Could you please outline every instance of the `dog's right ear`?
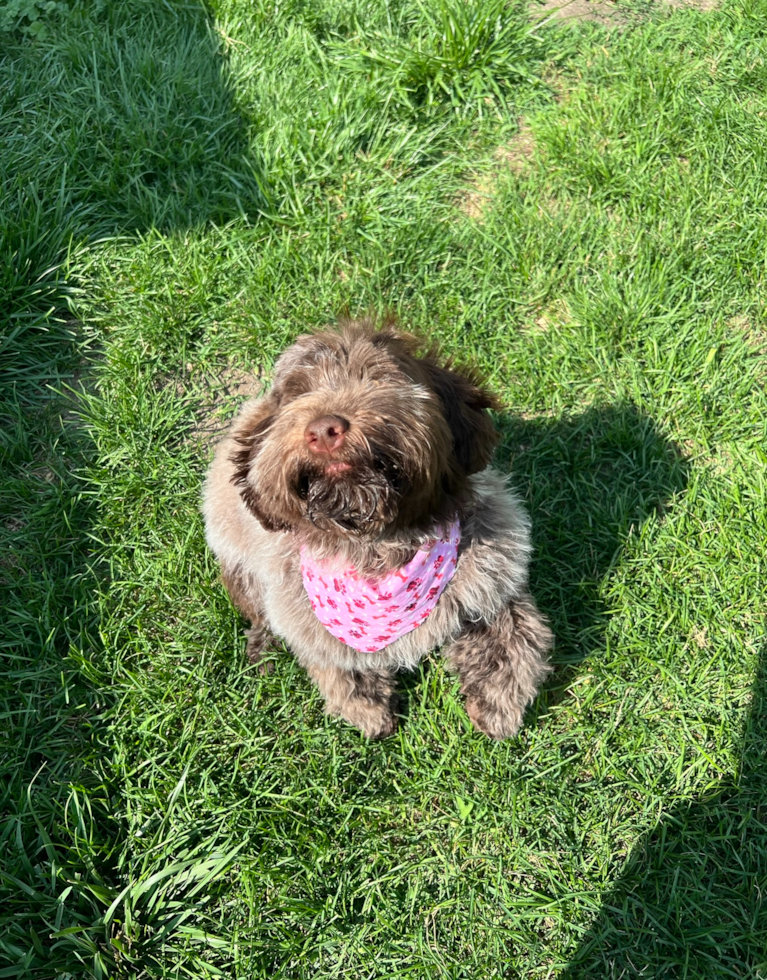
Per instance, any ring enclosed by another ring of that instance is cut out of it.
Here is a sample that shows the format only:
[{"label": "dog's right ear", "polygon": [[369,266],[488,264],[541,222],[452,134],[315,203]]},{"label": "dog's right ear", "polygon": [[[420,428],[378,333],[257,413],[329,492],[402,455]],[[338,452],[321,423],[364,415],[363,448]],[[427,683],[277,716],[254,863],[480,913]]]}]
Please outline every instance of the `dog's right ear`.
[{"label": "dog's right ear", "polygon": [[[479,472],[489,465],[499,437],[487,409],[499,409],[500,402],[485,387],[475,371],[443,362],[435,349],[430,349],[416,337],[399,331],[394,320],[390,319],[379,329],[372,333],[370,340],[373,345],[387,349],[400,363],[413,380],[427,384],[440,399],[453,442],[453,450],[457,464],[466,475]],[[419,349],[426,348],[426,354],[419,354]]]},{"label": "dog's right ear", "polygon": [[235,468],[230,480],[239,490],[240,495],[247,508],[267,530],[274,531],[290,530],[291,526],[268,515],[261,504],[259,495],[249,479],[251,469],[264,441],[276,419],[277,399],[271,394],[256,402],[247,405],[233,426],[232,437],[238,448],[228,458]]}]

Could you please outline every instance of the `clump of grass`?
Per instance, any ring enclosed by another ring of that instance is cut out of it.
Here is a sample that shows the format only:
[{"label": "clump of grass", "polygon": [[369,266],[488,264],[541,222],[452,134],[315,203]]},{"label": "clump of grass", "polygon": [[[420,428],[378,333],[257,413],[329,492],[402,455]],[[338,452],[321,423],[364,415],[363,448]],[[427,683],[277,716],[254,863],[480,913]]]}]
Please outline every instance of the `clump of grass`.
[{"label": "clump of grass", "polygon": [[415,15],[406,34],[387,34],[363,32],[354,40],[360,49],[356,60],[362,70],[378,69],[389,89],[415,105],[429,105],[446,101],[457,111],[478,110],[495,99],[503,106],[510,100],[509,88],[524,82],[536,84],[539,80],[535,73],[545,47],[529,20],[526,3],[509,3],[505,0],[434,0],[430,3],[418,2]]}]

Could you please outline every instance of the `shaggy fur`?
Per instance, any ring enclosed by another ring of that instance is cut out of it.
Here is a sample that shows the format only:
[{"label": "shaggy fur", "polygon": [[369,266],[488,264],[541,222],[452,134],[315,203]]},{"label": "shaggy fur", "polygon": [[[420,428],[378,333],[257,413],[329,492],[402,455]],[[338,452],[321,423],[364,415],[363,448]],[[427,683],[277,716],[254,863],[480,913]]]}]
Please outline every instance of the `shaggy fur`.
[{"label": "shaggy fur", "polygon": [[[257,665],[272,633],[284,638],[324,695],[328,712],[343,717],[371,737],[388,736],[395,728],[394,671],[412,667],[437,646],[460,677],[469,715],[476,728],[497,739],[515,734],[547,671],[552,637],[526,588],[530,547],[529,520],[498,474],[488,467],[497,436],[487,411],[495,402],[471,373],[443,366],[433,353],[418,357],[418,342],[388,323],[378,328],[370,321],[346,321],[337,330],[302,337],[278,359],[270,393],[245,405],[217,450],[203,493],[207,540],[221,563],[223,581],[235,605],[251,622],[247,655]],[[436,525],[444,525],[459,516],[462,534],[456,570],[433,612],[423,624],[376,653],[357,652],[330,635],[313,613],[300,576],[300,550],[303,545],[317,559],[336,557],[372,578],[402,566],[430,538]]]}]

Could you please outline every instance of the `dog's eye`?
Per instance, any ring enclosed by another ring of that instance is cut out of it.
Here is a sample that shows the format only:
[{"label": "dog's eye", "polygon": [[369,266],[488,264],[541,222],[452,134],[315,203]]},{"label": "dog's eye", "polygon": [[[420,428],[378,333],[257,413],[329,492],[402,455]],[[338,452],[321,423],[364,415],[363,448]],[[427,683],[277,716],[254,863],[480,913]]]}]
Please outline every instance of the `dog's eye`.
[{"label": "dog's eye", "polygon": [[295,491],[300,500],[306,500],[309,492],[309,477],[304,474],[297,480]]},{"label": "dog's eye", "polygon": [[280,404],[284,405],[306,394],[312,390],[312,383],[300,372],[295,372],[284,380],[279,390],[273,392],[278,399]]}]

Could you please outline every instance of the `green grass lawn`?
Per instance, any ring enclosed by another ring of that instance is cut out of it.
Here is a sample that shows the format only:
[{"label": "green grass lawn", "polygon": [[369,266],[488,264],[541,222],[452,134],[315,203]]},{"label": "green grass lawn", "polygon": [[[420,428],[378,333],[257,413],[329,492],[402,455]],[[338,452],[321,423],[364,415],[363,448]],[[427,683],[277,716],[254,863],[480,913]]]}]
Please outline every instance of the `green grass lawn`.
[{"label": "green grass lawn", "polygon": [[[0,976],[68,980],[73,977],[404,978],[767,978],[767,666],[764,662],[767,432],[767,0],[730,0],[709,13],[630,1],[612,25],[552,22],[532,29],[534,10],[501,0],[259,0],[57,3],[36,22],[13,13],[46,5],[0,2],[0,580],[5,606],[0,629]],[[275,673],[263,678],[246,664],[242,629],[205,547],[198,499],[212,439],[297,333],[329,322],[341,311],[396,310],[406,324],[481,367],[504,402],[497,466],[510,473],[534,520],[533,592],[556,632],[555,672],[517,739],[495,745],[471,729],[454,680],[437,657],[403,680],[405,702],[400,732],[380,744],[323,715],[321,700],[285,649],[274,650]]]}]

